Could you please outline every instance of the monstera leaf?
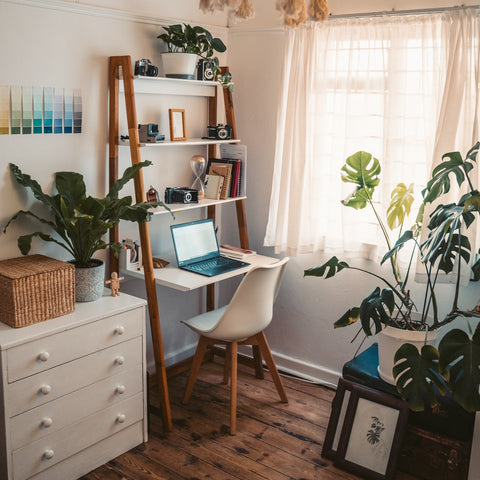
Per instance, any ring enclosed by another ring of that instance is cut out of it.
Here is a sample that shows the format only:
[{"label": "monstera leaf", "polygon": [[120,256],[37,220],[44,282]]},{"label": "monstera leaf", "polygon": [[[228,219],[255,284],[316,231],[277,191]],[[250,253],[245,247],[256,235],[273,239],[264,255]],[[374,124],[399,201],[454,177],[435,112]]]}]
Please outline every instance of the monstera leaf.
[{"label": "monstera leaf", "polygon": [[480,376],[480,326],[477,327],[472,339],[463,331],[456,329],[446,333],[439,344],[440,360],[440,367],[448,369],[449,373],[448,379],[454,400],[460,404],[466,411],[476,411],[480,410],[480,398],[479,394]]},{"label": "monstera leaf", "polygon": [[391,193],[391,201],[387,211],[387,224],[392,230],[400,226],[402,226],[406,216],[410,215],[411,207],[414,201],[413,184],[412,184],[407,188],[404,183],[399,183],[393,190]]},{"label": "monstera leaf", "polygon": [[387,260],[393,256],[400,250],[402,249],[404,245],[415,238],[413,231],[407,229],[397,241],[393,247],[392,249],[387,252],[386,252],[381,261],[381,265],[382,264]]},{"label": "monstera leaf", "polygon": [[392,290],[386,289],[381,290],[378,286],[371,294],[362,301],[359,312],[362,328],[367,336],[371,336],[371,322],[373,322],[375,326],[375,334],[379,333],[382,329],[382,324],[389,324],[393,310],[395,306],[394,295]]},{"label": "monstera leaf", "polygon": [[350,268],[346,262],[340,261],[334,256],[322,265],[317,267],[311,268],[304,271],[304,276],[311,276],[322,277],[325,275],[325,279],[335,276],[337,273],[346,268]]},{"label": "monstera leaf", "polygon": [[439,355],[438,351],[431,345],[424,345],[420,353],[414,345],[406,343],[399,348],[394,357],[395,365],[393,369],[393,374],[396,380],[396,386],[403,399],[407,401],[410,409],[414,411],[423,411],[426,403],[432,407],[437,403],[436,388],[442,395],[446,393],[446,388],[442,378],[439,374],[439,367],[438,363]]},{"label": "monstera leaf", "polygon": [[334,328],[338,328],[347,326],[359,320],[360,316],[360,308],[358,307],[353,307],[348,310],[343,316],[334,323]]},{"label": "monstera leaf", "polygon": [[369,153],[363,151],[359,151],[346,159],[346,163],[341,169],[341,177],[343,182],[351,183],[357,186],[356,190],[346,199],[342,201],[342,204],[358,209],[365,208],[369,199],[371,199],[374,189],[379,184],[381,168],[380,162]]}]

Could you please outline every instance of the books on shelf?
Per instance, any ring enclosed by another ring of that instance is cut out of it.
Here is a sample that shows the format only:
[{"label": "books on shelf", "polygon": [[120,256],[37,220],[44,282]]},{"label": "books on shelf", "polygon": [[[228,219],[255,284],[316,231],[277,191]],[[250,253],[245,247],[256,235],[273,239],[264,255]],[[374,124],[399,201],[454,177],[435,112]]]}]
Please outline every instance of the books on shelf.
[{"label": "books on shelf", "polygon": [[248,249],[244,249],[240,247],[236,247],[228,244],[224,244],[219,246],[220,253],[225,256],[236,259],[244,259],[256,254],[256,252]]},{"label": "books on shelf", "polygon": [[205,177],[205,197],[210,199],[214,199],[216,200],[220,199],[221,192],[224,181],[224,177],[220,175],[208,174]]},{"label": "books on shelf", "polygon": [[207,175],[219,175],[224,177],[224,181],[220,198],[222,199],[239,197],[246,195],[245,186],[246,164],[246,146],[237,144],[222,144],[220,147],[221,158],[209,158],[207,166]]}]

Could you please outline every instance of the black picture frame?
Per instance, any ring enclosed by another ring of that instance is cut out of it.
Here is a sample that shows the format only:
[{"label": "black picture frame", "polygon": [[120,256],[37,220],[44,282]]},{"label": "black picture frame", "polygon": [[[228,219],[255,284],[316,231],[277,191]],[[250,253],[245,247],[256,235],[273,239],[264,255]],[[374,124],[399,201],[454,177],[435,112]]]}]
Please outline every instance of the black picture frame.
[{"label": "black picture frame", "polygon": [[394,478],[399,453],[406,430],[409,410],[406,402],[391,395],[359,385],[354,384],[351,393],[334,462],[335,466],[372,480],[390,480]]},{"label": "black picture frame", "polygon": [[351,392],[353,389],[354,383],[350,381],[340,378],[337,387],[336,393],[332,403],[331,412],[323,445],[321,455],[332,460],[336,459],[336,454],[341,433],[350,397]]}]

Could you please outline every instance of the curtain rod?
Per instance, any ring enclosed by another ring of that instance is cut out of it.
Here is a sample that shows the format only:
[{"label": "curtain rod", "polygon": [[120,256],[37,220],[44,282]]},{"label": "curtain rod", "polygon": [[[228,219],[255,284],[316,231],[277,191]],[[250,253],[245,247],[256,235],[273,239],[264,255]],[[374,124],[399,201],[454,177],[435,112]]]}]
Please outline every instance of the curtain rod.
[{"label": "curtain rod", "polygon": [[401,10],[395,10],[394,8],[391,10],[373,12],[363,13],[337,14],[330,14],[328,18],[336,19],[343,18],[368,17],[374,17],[404,15],[418,15],[425,14],[442,13],[448,11],[464,9],[474,8],[479,8],[480,5],[473,5],[469,6],[463,5],[451,7],[421,9]]}]

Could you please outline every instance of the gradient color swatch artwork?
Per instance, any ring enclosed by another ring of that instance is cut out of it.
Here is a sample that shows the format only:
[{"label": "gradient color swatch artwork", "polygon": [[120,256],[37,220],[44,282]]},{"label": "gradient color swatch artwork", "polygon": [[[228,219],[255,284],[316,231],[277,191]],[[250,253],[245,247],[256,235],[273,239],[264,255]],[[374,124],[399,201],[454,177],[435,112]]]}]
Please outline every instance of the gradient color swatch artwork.
[{"label": "gradient color swatch artwork", "polygon": [[69,89],[33,86],[0,86],[0,135],[11,134],[43,134],[82,133],[82,99],[80,89]]},{"label": "gradient color swatch artwork", "polygon": [[0,86],[0,135],[9,134],[10,118],[10,90],[8,86]]}]

